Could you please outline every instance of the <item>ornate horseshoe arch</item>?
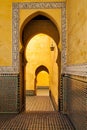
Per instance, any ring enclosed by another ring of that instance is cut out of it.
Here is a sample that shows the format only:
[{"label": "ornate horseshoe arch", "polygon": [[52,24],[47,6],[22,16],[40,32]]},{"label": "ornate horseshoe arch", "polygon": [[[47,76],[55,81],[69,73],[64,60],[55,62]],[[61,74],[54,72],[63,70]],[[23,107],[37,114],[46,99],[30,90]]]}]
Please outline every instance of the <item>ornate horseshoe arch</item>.
[{"label": "ornate horseshoe arch", "polygon": [[6,73],[19,73],[19,17],[20,19],[19,15],[19,11],[22,9],[57,9],[57,8],[61,9],[62,15],[61,13],[62,25],[62,33],[61,31],[62,35],[62,68],[64,68],[64,66],[66,63],[66,6],[65,2],[40,2],[42,3],[38,2],[28,2],[30,3],[26,2],[21,2],[17,3],[13,3],[12,6],[12,66],[4,67],[0,67],[0,72],[1,74]]}]

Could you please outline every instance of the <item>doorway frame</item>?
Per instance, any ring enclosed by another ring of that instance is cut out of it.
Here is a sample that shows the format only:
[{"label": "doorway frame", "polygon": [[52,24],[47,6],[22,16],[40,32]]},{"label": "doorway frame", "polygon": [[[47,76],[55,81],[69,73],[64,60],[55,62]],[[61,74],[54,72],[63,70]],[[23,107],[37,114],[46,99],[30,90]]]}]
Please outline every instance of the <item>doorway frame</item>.
[{"label": "doorway frame", "polygon": [[[61,39],[62,48],[61,55],[61,73],[64,73],[64,69],[66,64],[66,3],[64,2],[21,2],[17,3],[13,3],[12,6],[12,65],[14,69],[15,70],[19,72],[20,72],[20,77],[23,77],[23,75],[21,76],[20,68],[20,64],[21,60],[20,62],[19,46],[20,35],[19,32],[19,27],[20,11],[22,9],[61,9],[61,36],[62,36]],[[19,81],[21,86],[20,87],[18,91],[18,96],[19,94],[17,104],[19,103],[18,108],[19,112],[20,111],[25,107],[22,106],[25,106],[25,102],[23,98],[23,95],[20,95],[21,90],[22,92],[22,88],[26,89],[25,88],[23,83],[23,85],[21,84],[21,80]]]},{"label": "doorway frame", "polygon": [[[0,74],[11,74],[9,73],[19,74],[20,69],[19,50],[19,43],[20,39],[19,28],[20,10],[23,9],[54,9],[52,10],[57,9],[61,9],[61,25],[62,23],[61,28],[62,32],[61,33],[62,38],[61,39],[62,46],[61,59],[61,61],[62,65],[61,63],[62,68],[61,66],[62,73],[67,72],[68,69],[69,71],[69,73],[73,72],[74,68],[75,68],[75,66],[71,68],[67,66],[66,65],[66,60],[67,56],[66,49],[67,51],[66,42],[66,2],[13,2],[12,5],[12,65],[10,66],[1,66],[0,69]],[[84,65],[81,65],[81,67],[79,66],[80,69],[82,67],[87,68]],[[72,69],[73,69],[72,71],[71,70]]]},{"label": "doorway frame", "polygon": [[66,62],[66,56],[67,58],[66,53],[66,2],[13,2],[12,5],[12,66],[1,66],[0,68],[0,72],[1,74],[12,73],[16,74],[19,73],[20,69],[19,50],[19,43],[20,39],[19,28],[20,10],[23,9],[61,9],[61,23],[62,21],[61,29],[62,27],[61,31],[62,30],[61,34],[62,38],[61,37],[62,49],[61,56],[62,68],[62,72],[66,71],[65,70]]}]

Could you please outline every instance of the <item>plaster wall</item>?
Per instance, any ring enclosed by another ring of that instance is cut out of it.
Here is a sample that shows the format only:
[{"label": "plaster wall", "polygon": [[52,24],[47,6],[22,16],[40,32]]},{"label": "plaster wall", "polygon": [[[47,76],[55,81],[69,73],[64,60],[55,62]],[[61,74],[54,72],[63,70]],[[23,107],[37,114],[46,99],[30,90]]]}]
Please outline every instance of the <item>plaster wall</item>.
[{"label": "plaster wall", "polygon": [[86,63],[87,61],[87,0],[67,0],[66,5],[67,3],[67,63],[70,65],[75,64]]},{"label": "plaster wall", "polygon": [[[0,0],[0,66],[11,66],[12,64],[12,2],[56,2],[54,1],[58,2],[56,1],[60,2],[62,1],[62,2],[66,0],[32,0],[33,1],[29,0],[28,1],[26,0]],[[53,10],[55,11],[51,10],[50,11],[48,10],[43,10],[46,12],[50,12],[51,16],[55,16],[54,17],[58,15],[59,16],[58,12],[56,11],[58,10]],[[24,14],[28,15],[31,14],[31,13],[36,11],[37,10],[32,10],[32,9],[26,14],[25,12]],[[23,15],[21,15],[21,18],[23,19]],[[57,20],[55,21],[58,21],[58,17],[56,17]],[[23,10],[22,12],[23,14]],[[21,14],[21,11],[20,13]],[[21,21],[20,22],[21,24]]]},{"label": "plaster wall", "polygon": [[[32,38],[28,44],[26,48],[26,56],[27,62],[25,75],[26,77],[25,76],[26,82],[26,89],[29,90],[34,90],[35,88],[34,89],[35,85],[34,87],[35,77],[35,72],[38,67],[42,65],[44,65],[50,72],[51,66],[51,58],[50,54],[51,56],[50,51],[50,40],[49,36],[48,36],[44,34],[38,34]],[[43,79],[41,83],[41,85],[44,79],[44,75],[43,78],[40,74],[40,78]]]},{"label": "plaster wall", "polygon": [[[25,0],[0,0],[0,20],[1,18],[0,23],[0,66],[12,66],[12,2],[63,2],[66,0],[48,0],[50,1],[44,0],[45,1],[40,0],[34,1],[36,0],[32,1],[34,0],[30,1],[32,0],[29,1]],[[20,15],[19,23],[20,23],[19,27],[19,31],[20,33],[20,29],[22,24],[27,17],[28,16],[37,11],[42,11],[46,13],[53,18],[54,19],[52,19],[55,24],[57,27],[59,31],[60,35],[60,39],[59,48],[61,48],[61,9],[37,9],[39,10],[35,9],[32,9],[28,10],[20,10],[19,16]],[[56,89],[54,88],[55,84],[58,85],[57,83],[58,79],[57,75],[58,75],[56,69],[57,71],[57,66],[56,62],[53,66],[53,72],[51,72],[51,78],[49,79],[53,79],[52,74],[54,75],[54,81],[51,80],[51,81],[53,85],[53,87],[51,87],[52,92],[53,96],[55,96],[56,103],[58,103],[58,95],[56,94],[56,90],[58,90],[56,87]],[[20,45],[20,49],[22,48],[21,43],[19,43]],[[5,92],[3,88],[4,93],[5,95]],[[55,62],[55,57],[54,60]],[[14,85],[15,87],[15,82]],[[20,94],[19,96],[21,97]],[[9,105],[9,100],[8,103]],[[16,96],[18,96],[17,94]],[[10,86],[11,88],[11,85]],[[10,94],[10,91],[9,92]]]},{"label": "plaster wall", "polygon": [[40,87],[39,86],[44,88],[45,87],[49,87],[49,74],[47,72],[43,71],[42,71],[40,72],[39,72],[37,76],[37,80],[36,87]]},{"label": "plaster wall", "polygon": [[[87,0],[68,0],[66,1],[67,13],[67,49],[67,64],[69,65],[73,65],[73,70],[74,68],[74,67],[80,64],[87,64],[87,28]],[[80,74],[82,73],[79,73],[78,76],[73,75],[69,75],[69,76],[64,78],[64,86],[63,86],[65,90],[64,89],[64,93],[65,95],[64,100],[66,100],[65,104],[67,113],[69,117],[74,125],[76,129],[87,129],[87,122],[86,117],[87,109],[86,111],[87,105],[87,100],[86,96],[87,88],[87,80],[86,76],[81,76]],[[75,68],[76,73],[74,74],[77,74],[78,69],[76,69]],[[84,68],[78,72],[84,71]]]}]

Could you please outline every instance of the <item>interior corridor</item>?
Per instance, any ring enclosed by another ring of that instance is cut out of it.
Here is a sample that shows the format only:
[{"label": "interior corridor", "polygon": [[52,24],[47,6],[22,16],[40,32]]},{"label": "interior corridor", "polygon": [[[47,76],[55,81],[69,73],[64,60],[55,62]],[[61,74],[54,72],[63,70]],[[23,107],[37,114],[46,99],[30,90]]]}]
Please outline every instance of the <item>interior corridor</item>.
[{"label": "interior corridor", "polygon": [[19,114],[0,114],[0,130],[74,130],[74,129],[70,121],[67,116],[62,114],[62,113],[59,112],[54,110],[52,103],[49,96],[27,96],[26,99],[26,111]]}]

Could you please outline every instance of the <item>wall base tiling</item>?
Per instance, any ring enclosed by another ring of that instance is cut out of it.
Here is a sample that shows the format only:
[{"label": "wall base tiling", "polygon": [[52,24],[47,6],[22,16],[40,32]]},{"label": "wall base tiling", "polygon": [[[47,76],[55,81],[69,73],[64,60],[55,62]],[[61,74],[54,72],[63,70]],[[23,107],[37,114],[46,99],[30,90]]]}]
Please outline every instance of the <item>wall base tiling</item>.
[{"label": "wall base tiling", "polygon": [[26,96],[35,96],[36,95],[35,90],[26,90]]},{"label": "wall base tiling", "polygon": [[86,130],[87,124],[86,125],[87,121],[87,82],[83,80],[85,78],[81,77],[80,78],[76,76],[77,77],[73,76],[75,77],[68,76],[64,76],[66,77],[63,77],[63,86],[64,84],[63,88],[64,86],[63,91],[63,107],[64,107],[63,109],[66,114],[68,114],[69,117],[74,126],[75,126],[76,130]]},{"label": "wall base tiling", "polygon": [[1,74],[0,77],[0,113],[17,113],[18,112],[17,107],[17,102],[18,94],[17,96],[18,90],[18,74]]}]

